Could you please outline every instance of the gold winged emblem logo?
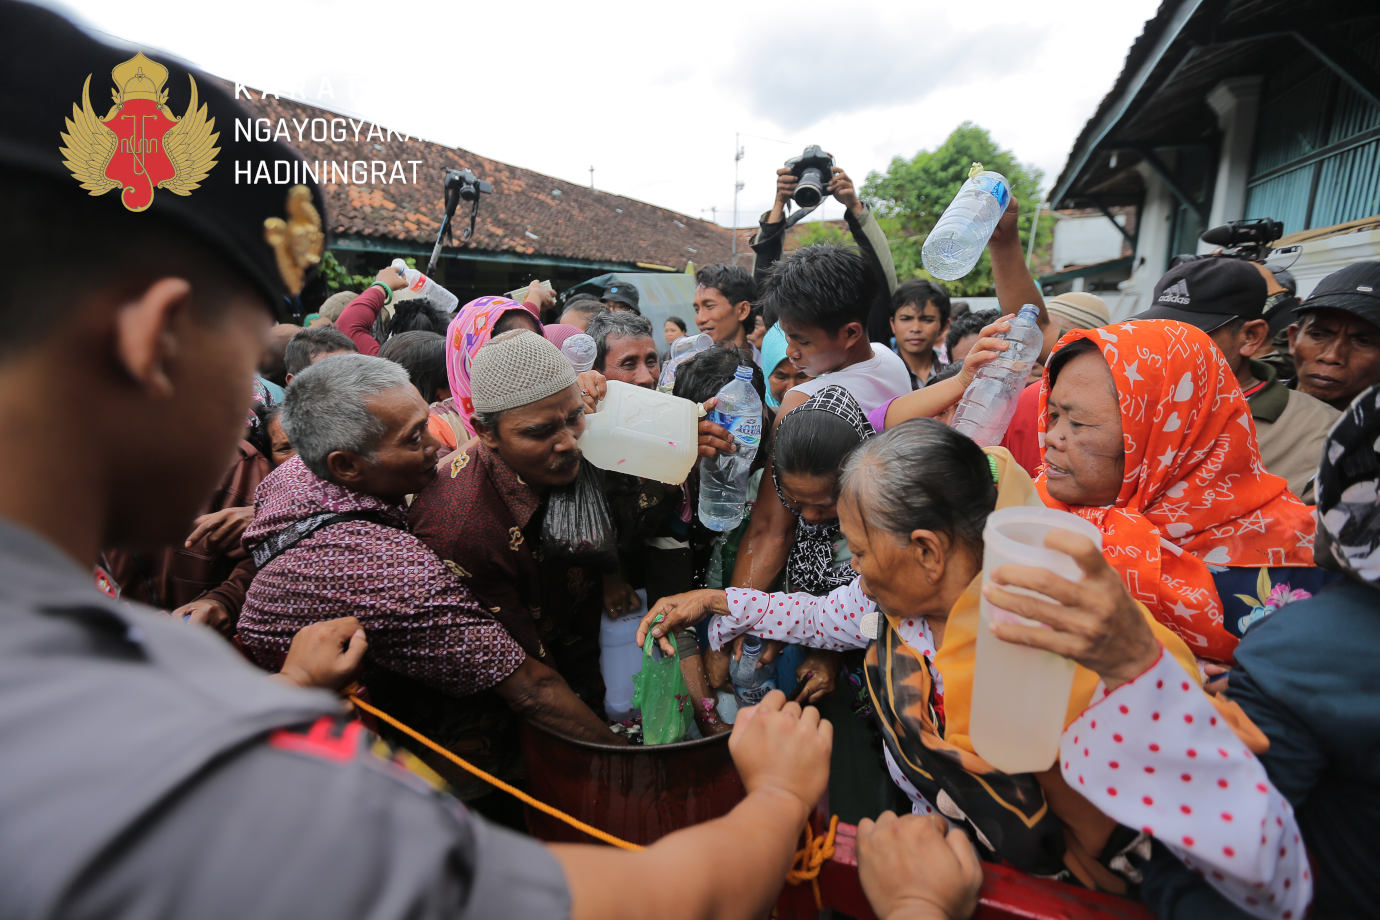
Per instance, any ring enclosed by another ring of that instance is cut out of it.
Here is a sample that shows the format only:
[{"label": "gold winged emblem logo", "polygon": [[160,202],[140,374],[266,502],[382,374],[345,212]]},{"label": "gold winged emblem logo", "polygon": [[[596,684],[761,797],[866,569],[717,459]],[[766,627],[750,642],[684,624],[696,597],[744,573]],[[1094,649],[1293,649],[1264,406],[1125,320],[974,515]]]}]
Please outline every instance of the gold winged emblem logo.
[{"label": "gold winged emblem logo", "polygon": [[191,89],[189,104],[183,115],[177,119],[166,105],[168,68],[140,53],[113,68],[112,106],[103,118],[98,116],[90,101],[91,74],[84,81],[80,105],[73,104],[72,116],[66,119],[59,154],[77,181],[95,197],[119,188],[123,205],[131,211],[145,211],[153,202],[155,189],[186,197],[206,179],[220,151],[216,144],[219,136],[204,104],[199,104],[196,80],[188,74]]}]

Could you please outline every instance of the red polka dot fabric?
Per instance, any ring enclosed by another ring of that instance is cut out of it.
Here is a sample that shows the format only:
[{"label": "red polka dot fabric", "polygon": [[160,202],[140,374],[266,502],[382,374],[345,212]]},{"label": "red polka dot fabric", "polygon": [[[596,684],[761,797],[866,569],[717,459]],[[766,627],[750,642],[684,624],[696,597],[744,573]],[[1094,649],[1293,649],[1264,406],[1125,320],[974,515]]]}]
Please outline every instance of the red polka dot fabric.
[{"label": "red polka dot fabric", "polygon": [[1155,667],[1104,696],[1066,729],[1061,746],[1061,770],[1067,782],[1111,818],[1157,838],[1187,866],[1205,876],[1217,891],[1257,917],[1304,917],[1312,894],[1308,859],[1290,803],[1271,784],[1263,766],[1217,712],[1211,701],[1170,656],[1162,654]]}]

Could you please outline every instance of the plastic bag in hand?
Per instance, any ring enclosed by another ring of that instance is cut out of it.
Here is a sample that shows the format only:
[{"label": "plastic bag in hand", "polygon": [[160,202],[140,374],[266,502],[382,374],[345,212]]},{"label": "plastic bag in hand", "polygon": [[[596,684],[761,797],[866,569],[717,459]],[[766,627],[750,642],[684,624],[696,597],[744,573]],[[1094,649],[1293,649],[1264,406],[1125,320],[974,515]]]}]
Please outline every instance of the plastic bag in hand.
[{"label": "plastic bag in hand", "polygon": [[582,458],[577,478],[569,486],[550,489],[542,533],[543,550],[547,558],[576,562],[609,570],[617,566],[616,536],[597,470]]},{"label": "plastic bag in hand", "polygon": [[649,631],[643,647],[643,661],[641,670],[634,678],[633,707],[642,710],[643,745],[655,745],[675,743],[683,739],[692,724],[694,711],[682,673],[678,656],[665,657],[655,653],[655,640]]}]

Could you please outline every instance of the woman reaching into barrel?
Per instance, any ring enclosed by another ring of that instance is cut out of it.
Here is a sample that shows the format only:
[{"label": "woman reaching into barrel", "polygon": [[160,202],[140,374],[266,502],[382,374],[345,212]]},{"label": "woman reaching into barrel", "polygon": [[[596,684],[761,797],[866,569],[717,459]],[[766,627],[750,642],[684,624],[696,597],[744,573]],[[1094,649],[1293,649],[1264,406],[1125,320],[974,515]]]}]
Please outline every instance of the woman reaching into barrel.
[{"label": "woman reaching into barrel", "polygon": [[[891,774],[921,814],[937,812],[967,830],[985,857],[999,859],[1032,874],[1073,878],[1092,888],[1125,893],[1127,857],[1159,830],[1152,823],[1118,822],[1091,803],[1086,773],[1069,756],[1044,773],[1004,774],[975,754],[968,737],[986,517],[995,509],[1033,503],[1034,484],[1002,448],[984,450],[936,421],[916,419],[862,444],[844,463],[838,515],[860,577],[822,598],[739,589],[694,592],[661,600],[640,627],[661,637],[712,612],[710,639],[717,647],[745,633],[832,649],[867,648],[866,675]],[[1050,539],[1078,562],[1084,577],[1076,584],[1039,569],[1008,566],[992,574],[995,584],[1034,591],[1057,600],[1060,653],[1078,663],[1069,702],[1069,723],[1086,710],[1144,690],[1143,678],[1190,685],[1179,704],[1197,707],[1203,725],[1229,753],[1245,749],[1198,687],[1197,670],[1188,647],[1133,600],[1090,540],[1068,535]],[[1188,832],[1165,842],[1181,858],[1202,859],[1222,874],[1219,885],[1229,897],[1259,884],[1306,886],[1298,856],[1242,861],[1250,865],[1219,867]],[[1267,788],[1253,810],[1292,828],[1293,815],[1254,760],[1232,758],[1233,782]],[[1028,602],[994,586],[990,600],[1016,613],[1033,616]],[[1259,831],[1240,825],[1241,840],[1211,843],[1246,851]],[[1136,730],[1150,731],[1148,713]]]}]

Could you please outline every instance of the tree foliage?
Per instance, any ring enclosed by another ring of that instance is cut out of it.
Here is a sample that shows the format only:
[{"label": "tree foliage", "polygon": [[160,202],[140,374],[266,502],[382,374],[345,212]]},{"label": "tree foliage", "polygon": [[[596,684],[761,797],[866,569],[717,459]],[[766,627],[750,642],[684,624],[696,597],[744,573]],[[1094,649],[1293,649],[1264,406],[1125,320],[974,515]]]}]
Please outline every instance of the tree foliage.
[{"label": "tree foliage", "polygon": [[794,249],[817,244],[833,244],[849,246],[853,245],[852,237],[846,229],[838,224],[816,221],[801,223],[795,230],[795,238],[792,244]]},{"label": "tree foliage", "polygon": [[[321,278],[329,292],[333,294],[341,290],[364,291],[375,279],[375,274],[352,274],[348,269],[335,255],[332,251],[327,250],[323,255],[320,267]],[[402,256],[404,262],[411,268],[416,268],[416,258],[412,256]]]},{"label": "tree foliage", "polygon": [[[973,161],[1005,176],[1021,205],[1019,224],[1023,246],[1027,244],[1043,174],[1037,167],[1021,163],[1011,151],[1001,149],[985,129],[971,122],[963,122],[934,151],[920,151],[913,158],[894,157],[885,173],[870,172],[862,190],[862,199],[877,212],[891,245],[899,281],[915,278],[935,279],[924,270],[921,255],[923,242],[966,179]],[[994,293],[989,256],[984,252],[976,267],[965,278],[943,283],[953,296],[980,296]],[[1053,221],[1044,218],[1037,229],[1037,250],[1051,244]]]}]

